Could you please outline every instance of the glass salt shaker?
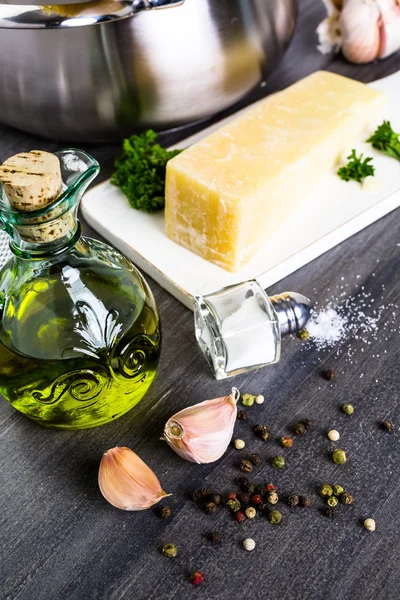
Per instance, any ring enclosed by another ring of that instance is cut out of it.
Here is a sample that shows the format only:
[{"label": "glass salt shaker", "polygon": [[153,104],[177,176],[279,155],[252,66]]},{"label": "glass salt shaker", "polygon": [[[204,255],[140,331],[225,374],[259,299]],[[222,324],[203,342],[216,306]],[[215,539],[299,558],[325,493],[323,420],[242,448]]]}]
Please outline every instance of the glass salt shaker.
[{"label": "glass salt shaker", "polygon": [[195,336],[201,349],[212,369],[216,379],[222,379],[278,362],[280,357],[282,335],[294,333],[304,328],[311,314],[312,303],[307,297],[295,292],[287,292],[272,297],[268,296],[256,279],[238,284],[204,295],[194,297]]}]

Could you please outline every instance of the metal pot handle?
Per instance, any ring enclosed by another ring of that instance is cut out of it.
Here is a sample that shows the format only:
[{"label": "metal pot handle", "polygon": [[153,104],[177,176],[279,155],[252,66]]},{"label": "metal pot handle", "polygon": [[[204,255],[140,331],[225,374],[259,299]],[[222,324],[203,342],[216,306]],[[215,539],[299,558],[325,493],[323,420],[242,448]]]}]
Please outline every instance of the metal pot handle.
[{"label": "metal pot handle", "polygon": [[143,11],[175,7],[183,4],[185,0],[133,0],[129,1],[123,0],[100,0],[92,2],[46,6],[32,5],[0,4],[0,29],[56,29],[86,26],[124,19],[135,15]]}]

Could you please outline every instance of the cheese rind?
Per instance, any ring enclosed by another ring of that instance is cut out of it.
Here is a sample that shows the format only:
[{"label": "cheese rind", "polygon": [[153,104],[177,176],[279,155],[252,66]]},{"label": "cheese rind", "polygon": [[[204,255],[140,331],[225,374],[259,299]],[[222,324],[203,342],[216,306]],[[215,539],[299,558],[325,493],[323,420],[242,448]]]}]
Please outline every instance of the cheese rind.
[{"label": "cheese rind", "polygon": [[285,220],[294,207],[304,200],[318,181],[332,168],[343,151],[350,150],[358,135],[375,124],[380,118],[385,102],[384,94],[363,84],[331,73],[319,71],[283,91],[267,98],[236,119],[173,158],[167,165],[166,192],[166,228],[168,237],[206,259],[232,271],[236,271],[248,261],[266,240],[267,236]]}]

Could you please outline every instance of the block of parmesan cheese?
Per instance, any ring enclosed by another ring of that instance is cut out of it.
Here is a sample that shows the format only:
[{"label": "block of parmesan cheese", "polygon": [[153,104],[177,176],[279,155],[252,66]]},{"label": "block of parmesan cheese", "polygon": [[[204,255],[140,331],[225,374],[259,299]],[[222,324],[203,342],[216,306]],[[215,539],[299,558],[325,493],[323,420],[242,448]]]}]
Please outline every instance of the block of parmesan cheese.
[{"label": "block of parmesan cheese", "polygon": [[166,192],[166,228],[168,237],[208,260],[230,271],[236,271],[246,263],[266,241],[268,235],[284,221],[293,209],[305,200],[314,186],[334,165],[343,152],[349,152],[360,134],[377,124],[382,115],[386,99],[384,94],[361,83],[329,72],[319,71],[298,82],[285,90],[271,96],[169,161],[167,165]]}]

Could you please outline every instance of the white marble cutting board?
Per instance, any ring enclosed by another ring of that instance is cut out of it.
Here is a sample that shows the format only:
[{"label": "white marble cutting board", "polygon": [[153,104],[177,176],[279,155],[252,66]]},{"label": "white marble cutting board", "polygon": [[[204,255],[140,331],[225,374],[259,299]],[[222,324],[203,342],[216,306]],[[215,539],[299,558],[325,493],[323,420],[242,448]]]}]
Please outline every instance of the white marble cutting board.
[{"label": "white marble cutting board", "polygon": [[[373,157],[379,189],[373,193],[363,190],[358,183],[341,181],[334,172],[327,175],[314,191],[278,230],[266,240],[265,244],[251,261],[237,273],[232,274],[192,253],[168,239],[165,234],[163,212],[151,215],[132,209],[124,195],[107,181],[91,189],[82,199],[82,209],[84,217],[91,226],[126,255],[143,271],[152,277],[187,307],[192,308],[192,297],[238,282],[255,278],[266,288],[275,283],[396,208],[400,205],[400,163],[372,149],[371,145],[360,142],[355,147]],[[369,85],[387,93],[390,100],[385,118],[390,120],[394,129],[400,132],[400,71]],[[222,125],[229,118],[214,125],[179,143],[176,147],[187,147]]]}]

